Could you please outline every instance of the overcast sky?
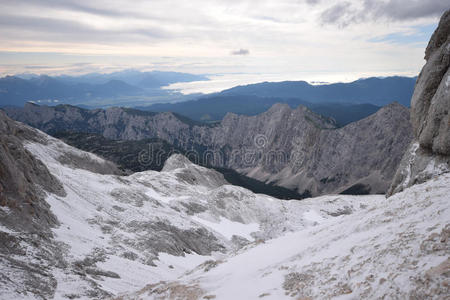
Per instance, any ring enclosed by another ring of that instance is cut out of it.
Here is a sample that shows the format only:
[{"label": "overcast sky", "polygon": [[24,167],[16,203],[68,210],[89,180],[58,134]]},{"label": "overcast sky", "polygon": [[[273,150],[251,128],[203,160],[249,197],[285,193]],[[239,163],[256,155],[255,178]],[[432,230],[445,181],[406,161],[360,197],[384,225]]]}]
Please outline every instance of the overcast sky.
[{"label": "overcast sky", "polygon": [[[148,70],[166,70],[208,74],[227,74],[218,79],[241,82],[284,79],[318,81],[346,81],[361,77],[391,75],[416,75],[424,63],[424,49],[443,12],[450,7],[448,0],[373,0],[351,1],[305,0],[193,0],[185,1],[169,0],[135,1],[93,0],[88,1],[76,0],[0,0],[0,74],[12,74],[25,72],[50,74],[63,73],[108,72],[129,68]],[[187,87],[195,91],[195,83]]]}]

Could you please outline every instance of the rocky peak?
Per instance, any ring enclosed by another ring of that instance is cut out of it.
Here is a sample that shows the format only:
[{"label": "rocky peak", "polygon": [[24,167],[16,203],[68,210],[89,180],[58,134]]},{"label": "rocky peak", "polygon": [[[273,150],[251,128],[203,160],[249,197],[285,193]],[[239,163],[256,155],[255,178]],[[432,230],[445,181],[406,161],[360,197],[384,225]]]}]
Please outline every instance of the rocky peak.
[{"label": "rocky peak", "polygon": [[179,181],[193,185],[200,185],[205,186],[209,188],[216,188],[229,183],[224,179],[222,174],[214,170],[202,167],[194,164],[189,159],[184,156],[180,154],[174,154],[168,158],[163,167],[162,172],[173,172]]},{"label": "rocky peak", "polygon": [[450,121],[449,117],[450,105],[450,9],[443,14],[436,30],[433,34],[427,47],[425,54],[426,63],[419,75],[411,101],[411,118],[414,134],[414,140],[404,155],[387,195],[391,195],[417,183],[421,183],[440,174],[450,171]]},{"label": "rocky peak", "polygon": [[272,114],[279,113],[283,113],[290,112],[291,110],[290,106],[288,104],[282,103],[276,103],[271,106],[271,108],[265,113]]},{"label": "rocky peak", "polygon": [[187,168],[194,165],[193,164],[193,163],[187,159],[184,155],[180,154],[173,154],[173,155],[169,157],[166,161],[162,170],[163,172],[167,172],[182,168]]},{"label": "rocky peak", "polygon": [[439,23],[438,28],[433,34],[429,42],[425,52],[425,59],[428,60],[433,53],[443,45],[447,43],[450,35],[450,10],[447,10],[442,16]]},{"label": "rocky peak", "polygon": [[369,118],[383,118],[383,115],[385,119],[393,117],[394,114],[396,118],[397,117],[399,116],[396,114],[400,114],[403,116],[410,115],[410,109],[397,102],[393,102],[381,108],[374,114],[373,115],[368,117]]},{"label": "rocky peak", "polygon": [[450,75],[449,71],[450,61],[450,9],[442,17],[438,27],[434,33],[427,48],[425,57],[427,61],[418,78],[411,102],[411,117],[415,136],[422,148],[439,154],[446,155],[450,154],[450,122],[449,118],[450,102]]}]

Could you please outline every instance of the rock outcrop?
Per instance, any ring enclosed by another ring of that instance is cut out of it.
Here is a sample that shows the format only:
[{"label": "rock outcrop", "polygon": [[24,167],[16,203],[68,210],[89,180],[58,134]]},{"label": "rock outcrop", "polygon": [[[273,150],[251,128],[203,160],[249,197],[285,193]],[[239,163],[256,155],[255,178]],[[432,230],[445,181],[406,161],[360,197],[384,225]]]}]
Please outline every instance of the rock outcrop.
[{"label": "rock outcrop", "polygon": [[[64,197],[65,191],[62,185],[49,171],[46,166],[23,146],[24,141],[46,142],[39,135],[37,130],[13,121],[0,111],[0,263],[1,267],[0,280],[1,298],[5,297],[3,285],[7,284],[19,294],[31,293],[44,299],[52,296],[56,281],[49,270],[38,267],[34,262],[45,258],[46,265],[64,265],[64,260],[57,246],[53,241],[53,235],[52,228],[60,224],[45,200],[47,193],[53,193]],[[26,263],[21,259],[28,256],[30,261]],[[11,278],[8,272],[14,272],[15,277]],[[21,235],[15,235],[18,231]]]},{"label": "rock outcrop", "polygon": [[0,111],[0,207],[7,208],[8,214],[5,209],[0,209],[0,224],[7,226],[14,223],[14,227],[29,232],[48,233],[50,227],[56,225],[57,221],[49,211],[49,208],[43,199],[47,192],[55,193],[61,195],[65,193],[59,181],[51,174],[43,163],[32,155],[22,144],[24,140],[38,140],[45,143],[40,137],[37,131],[22,124],[16,122],[7,117],[4,112]]},{"label": "rock outcrop", "polygon": [[411,102],[411,118],[414,134],[414,140],[405,154],[395,176],[387,195],[391,195],[417,183],[421,183],[433,177],[450,171],[450,120],[449,116],[450,106],[450,9],[442,17],[437,28],[431,38],[425,52],[426,63],[419,75]]},{"label": "rock outcrop", "polygon": [[29,124],[49,133],[60,131],[73,131],[98,133],[107,138],[125,140],[137,140],[156,137],[167,141],[175,146],[191,152],[186,155],[193,161],[207,163],[212,166],[230,168],[255,179],[295,190],[304,195],[319,195],[327,193],[349,193],[354,194],[385,193],[391,182],[401,158],[412,138],[412,132],[409,120],[409,110],[400,104],[394,103],[381,109],[376,113],[364,119],[341,128],[337,128],[333,120],[317,115],[302,105],[293,110],[286,104],[275,104],[267,112],[254,116],[247,116],[228,113],[220,123],[212,125],[199,124],[172,113],[152,113],[122,108],[87,110],[71,106],[50,107],[27,104],[24,109],[7,109],[8,114],[15,119]]},{"label": "rock outcrop", "polygon": [[180,154],[173,154],[170,158],[166,160],[165,164],[161,172],[168,172],[178,170],[177,175],[178,180],[185,183],[195,185],[199,184],[211,188],[216,188],[228,184],[223,175],[215,170],[199,167],[195,165],[184,156]]},{"label": "rock outcrop", "polygon": [[[47,299],[53,297],[57,283],[52,268],[67,268],[67,262],[64,256],[64,248],[54,240],[54,229],[61,225],[60,221],[54,213],[46,199],[50,195],[61,197],[68,197],[66,188],[37,156],[42,154],[37,149],[27,148],[31,144],[37,144],[54,149],[54,158],[58,163],[78,169],[86,169],[99,174],[121,174],[114,164],[103,161],[89,153],[78,155],[66,145],[33,128],[12,120],[2,111],[0,111],[0,263],[1,267],[0,278],[0,298],[6,297],[7,290],[14,290],[16,294],[13,298],[30,294],[37,298]],[[52,153],[45,153],[47,157]],[[3,288],[8,285],[8,289]]]}]

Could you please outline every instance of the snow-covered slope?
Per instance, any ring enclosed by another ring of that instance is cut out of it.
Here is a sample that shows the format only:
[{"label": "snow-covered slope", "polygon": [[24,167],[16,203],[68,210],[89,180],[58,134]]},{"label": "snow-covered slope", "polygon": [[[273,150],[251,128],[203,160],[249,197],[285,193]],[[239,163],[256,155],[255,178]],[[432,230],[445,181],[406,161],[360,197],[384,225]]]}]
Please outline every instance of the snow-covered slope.
[{"label": "snow-covered slope", "polygon": [[[167,162],[162,172],[148,171],[126,176],[100,174],[108,163],[96,156],[71,147],[58,140],[39,132],[40,139],[25,141],[25,148],[44,163],[49,170],[62,185],[65,191],[62,195],[48,194],[46,200],[60,225],[54,229],[54,248],[44,254],[35,252],[36,248],[33,242],[23,242],[27,255],[14,255],[15,260],[46,270],[45,276],[37,272],[36,285],[45,285],[46,295],[57,299],[74,297],[91,298],[101,298],[136,291],[153,282],[174,280],[189,270],[206,261],[222,260],[243,247],[316,225],[321,220],[333,219],[335,215],[350,213],[361,210],[369,203],[384,198],[380,196],[365,197],[355,205],[352,197],[334,197],[330,203],[310,201],[283,201],[263,195],[258,195],[239,187],[229,185],[220,173],[193,164],[181,155],[174,155]],[[16,285],[1,282],[3,295],[8,299],[27,296],[36,297],[36,290],[27,289],[27,281],[21,280],[13,265],[6,264],[2,266],[8,280],[16,281]],[[12,238],[21,239],[22,233],[13,229],[0,228]],[[59,263],[49,262],[52,255],[60,257]]]},{"label": "snow-covered slope", "polygon": [[359,205],[360,211],[345,210],[350,214],[327,218],[315,213],[344,197],[338,196],[327,196],[302,201],[301,205],[315,208],[298,216],[317,222],[317,225],[264,242],[251,244],[222,260],[210,261],[185,274],[175,281],[151,284],[136,293],[123,297],[123,299],[273,299],[293,298],[298,299],[444,299],[450,296],[449,282],[450,268],[450,216],[449,203],[450,173],[433,180],[410,188],[388,199],[345,196],[352,208]]},{"label": "snow-covered slope", "polygon": [[[354,298],[366,297],[423,296],[449,292],[444,283],[449,266],[450,213],[448,199],[450,175],[408,189],[386,200],[384,196],[352,196],[332,195],[298,201],[283,201],[229,185],[218,172],[194,165],[181,155],[174,155],[167,162],[162,172],[147,171],[127,176],[102,174],[109,163],[93,155],[73,148],[38,131],[39,138],[23,141],[29,152],[42,161],[64,188],[64,193],[46,195],[45,199],[60,225],[52,230],[54,235],[50,243],[10,227],[0,226],[0,236],[9,254],[0,258],[0,299],[66,298],[101,299],[109,297],[156,299],[256,299],[263,297],[275,299],[295,297],[329,298],[335,296]],[[10,208],[0,207],[5,214]]]}]

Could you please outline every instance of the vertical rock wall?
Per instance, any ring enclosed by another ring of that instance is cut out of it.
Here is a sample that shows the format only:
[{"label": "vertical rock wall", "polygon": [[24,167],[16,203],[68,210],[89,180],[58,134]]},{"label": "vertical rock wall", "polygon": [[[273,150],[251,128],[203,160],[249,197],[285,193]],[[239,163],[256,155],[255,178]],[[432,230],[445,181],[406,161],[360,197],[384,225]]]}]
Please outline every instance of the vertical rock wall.
[{"label": "vertical rock wall", "polygon": [[387,195],[389,196],[409,186],[423,182],[433,177],[450,171],[450,121],[449,117],[450,103],[450,9],[442,15],[438,26],[431,38],[425,52],[426,63],[418,77],[411,103],[411,118],[414,134],[414,140],[404,155]]}]

